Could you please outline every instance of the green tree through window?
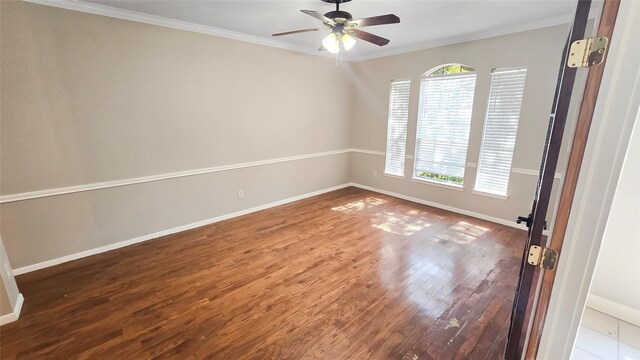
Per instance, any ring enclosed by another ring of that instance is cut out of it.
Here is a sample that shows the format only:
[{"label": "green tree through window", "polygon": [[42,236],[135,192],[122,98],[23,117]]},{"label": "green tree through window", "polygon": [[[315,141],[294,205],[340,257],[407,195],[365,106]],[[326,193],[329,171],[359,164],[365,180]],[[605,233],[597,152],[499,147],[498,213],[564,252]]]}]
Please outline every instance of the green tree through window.
[{"label": "green tree through window", "polygon": [[431,73],[430,75],[439,74],[439,75],[450,74],[456,74],[468,72],[472,72],[476,71],[473,68],[469,67],[459,64],[451,64],[453,65],[448,65],[441,68]]}]

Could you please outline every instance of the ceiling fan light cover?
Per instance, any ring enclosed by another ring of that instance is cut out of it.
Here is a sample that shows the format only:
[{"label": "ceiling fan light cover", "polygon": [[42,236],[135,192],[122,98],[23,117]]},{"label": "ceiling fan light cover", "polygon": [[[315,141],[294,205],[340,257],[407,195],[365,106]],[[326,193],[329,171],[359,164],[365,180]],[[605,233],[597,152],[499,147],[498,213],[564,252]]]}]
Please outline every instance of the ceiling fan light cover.
[{"label": "ceiling fan light cover", "polygon": [[355,45],[356,41],[355,39],[347,34],[337,34],[332,31],[322,42],[323,46],[331,53],[336,54],[340,52],[340,41],[342,41],[343,50],[347,51],[351,49]]},{"label": "ceiling fan light cover", "polygon": [[331,53],[337,54],[340,50],[339,40],[335,33],[331,32],[328,36],[323,39],[322,43],[325,48]]},{"label": "ceiling fan light cover", "polygon": [[347,34],[344,34],[342,37],[343,46],[345,51],[347,51],[351,49],[355,45],[356,41],[355,39]]}]

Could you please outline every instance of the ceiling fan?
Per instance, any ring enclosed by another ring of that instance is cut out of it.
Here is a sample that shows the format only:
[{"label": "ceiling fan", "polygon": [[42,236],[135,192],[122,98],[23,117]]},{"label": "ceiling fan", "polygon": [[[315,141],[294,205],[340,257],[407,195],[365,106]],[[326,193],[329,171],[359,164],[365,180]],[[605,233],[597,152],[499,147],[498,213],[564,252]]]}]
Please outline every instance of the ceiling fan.
[{"label": "ceiling fan", "polygon": [[336,4],[336,10],[328,12],[324,15],[316,11],[310,10],[302,10],[300,11],[319,20],[327,27],[323,28],[314,28],[291,31],[273,34],[272,36],[280,36],[308,32],[330,30],[331,32],[322,42],[321,50],[327,50],[332,53],[338,53],[349,50],[354,46],[356,41],[353,37],[381,46],[388,44],[390,40],[359,29],[359,28],[369,26],[399,23],[400,19],[396,15],[392,14],[383,15],[354,20],[350,13],[339,9],[340,4],[352,1],[350,0],[321,0],[324,2]]}]

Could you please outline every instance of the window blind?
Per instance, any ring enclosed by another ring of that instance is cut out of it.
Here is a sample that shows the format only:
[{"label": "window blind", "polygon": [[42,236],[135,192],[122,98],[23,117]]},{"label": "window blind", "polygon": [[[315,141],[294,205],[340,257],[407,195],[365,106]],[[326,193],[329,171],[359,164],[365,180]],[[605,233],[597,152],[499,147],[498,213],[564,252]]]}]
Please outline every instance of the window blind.
[{"label": "window blind", "polygon": [[410,80],[398,80],[391,83],[389,106],[385,168],[385,173],[398,176],[404,176],[405,154],[409,103],[410,91]]},{"label": "window blind", "polygon": [[492,74],[492,79],[483,137],[476,181],[475,190],[492,194],[506,196],[507,192],[518,125],[527,69],[495,69]]},{"label": "window blind", "polygon": [[423,76],[421,81],[420,100],[417,129],[416,150],[414,177],[438,181],[462,186],[464,176],[471,118],[476,78],[476,73],[461,73],[459,74],[435,75]]}]

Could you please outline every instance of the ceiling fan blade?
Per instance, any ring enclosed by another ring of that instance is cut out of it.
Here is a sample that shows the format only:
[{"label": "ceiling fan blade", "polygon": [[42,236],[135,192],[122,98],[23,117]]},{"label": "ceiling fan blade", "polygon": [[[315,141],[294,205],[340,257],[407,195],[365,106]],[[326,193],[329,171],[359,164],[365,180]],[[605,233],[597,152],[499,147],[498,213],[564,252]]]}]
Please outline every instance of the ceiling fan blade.
[{"label": "ceiling fan blade", "polygon": [[271,35],[274,36],[281,36],[295,34],[300,33],[318,31],[322,31],[326,29],[322,28],[312,28],[310,29],[305,29],[292,31],[277,33]]},{"label": "ceiling fan blade", "polygon": [[372,43],[376,45],[381,46],[387,45],[387,44],[391,41],[387,39],[361,30],[356,29],[352,29],[348,31],[351,35],[362,40]]},{"label": "ceiling fan blade", "polygon": [[346,26],[361,27],[380,25],[397,23],[401,22],[400,21],[399,17],[393,14],[386,14],[388,15],[383,15],[366,18],[349,21]]},{"label": "ceiling fan blade", "polygon": [[333,20],[316,11],[310,10],[302,10],[300,11],[315,18],[321,21],[325,24],[332,26],[336,26],[336,22]]}]

